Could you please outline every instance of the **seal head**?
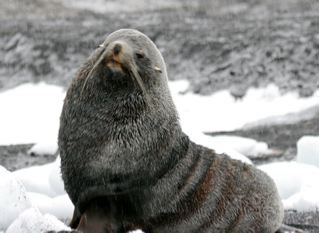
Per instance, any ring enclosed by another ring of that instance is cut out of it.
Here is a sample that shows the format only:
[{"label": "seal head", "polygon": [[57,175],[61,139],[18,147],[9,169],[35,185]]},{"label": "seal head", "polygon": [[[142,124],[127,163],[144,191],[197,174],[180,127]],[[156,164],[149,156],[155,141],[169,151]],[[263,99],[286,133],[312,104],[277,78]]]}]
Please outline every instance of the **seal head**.
[{"label": "seal head", "polygon": [[[144,86],[144,82],[148,78],[152,77],[154,72],[160,73],[164,72],[163,76],[166,77],[166,69],[161,55],[154,44],[146,37],[142,34],[139,34],[136,30],[132,34],[132,30],[120,30],[110,35],[106,41],[98,47],[103,48],[99,53],[98,57],[88,75],[86,81],[98,73],[102,73],[103,77],[108,79],[105,82],[106,87],[110,81],[115,81],[122,82],[122,85],[131,83],[124,79],[126,78],[132,78],[132,79],[146,96],[146,90]],[[123,89],[123,86],[119,85],[117,86]],[[84,89],[86,85],[85,81],[83,88]],[[144,80],[141,78],[144,77]]]}]

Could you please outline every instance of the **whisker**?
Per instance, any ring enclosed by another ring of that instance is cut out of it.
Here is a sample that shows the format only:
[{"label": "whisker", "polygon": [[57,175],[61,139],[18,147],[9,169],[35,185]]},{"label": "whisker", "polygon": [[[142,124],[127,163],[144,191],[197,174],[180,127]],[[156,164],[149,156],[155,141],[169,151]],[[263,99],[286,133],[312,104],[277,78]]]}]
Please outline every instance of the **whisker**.
[{"label": "whisker", "polygon": [[134,80],[138,86],[141,90],[146,99],[146,102],[149,103],[150,103],[150,98],[146,90],[142,79],[139,73],[138,72],[136,67],[135,64],[129,63],[129,71],[130,75]]},{"label": "whisker", "polygon": [[104,48],[101,52],[101,53],[98,57],[97,61],[94,64],[92,68],[88,74],[86,78],[82,87],[81,94],[82,97],[83,91],[84,91],[88,81],[92,76],[92,75],[95,71],[98,66],[102,61],[103,60],[105,55],[107,51]]}]

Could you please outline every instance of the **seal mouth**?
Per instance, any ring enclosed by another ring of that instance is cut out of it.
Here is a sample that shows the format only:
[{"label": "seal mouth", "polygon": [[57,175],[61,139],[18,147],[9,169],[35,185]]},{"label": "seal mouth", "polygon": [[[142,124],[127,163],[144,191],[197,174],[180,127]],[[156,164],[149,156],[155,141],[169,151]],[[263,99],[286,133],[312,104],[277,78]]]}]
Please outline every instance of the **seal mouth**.
[{"label": "seal mouth", "polygon": [[106,66],[112,70],[112,71],[121,72],[125,72],[125,70],[123,68],[121,63],[117,61],[112,58],[107,62]]},{"label": "seal mouth", "polygon": [[[102,63],[105,67],[109,69],[113,72],[118,72],[127,74],[133,81],[146,97],[148,99],[146,90],[143,81],[139,72],[138,71],[138,67],[134,59],[133,50],[127,43],[119,41],[115,41],[106,47],[104,45],[100,45],[103,49],[98,56],[95,63],[94,63],[85,80],[82,89],[82,93],[84,92],[88,81],[95,76],[96,72]],[[109,77],[105,77],[106,79]]]}]

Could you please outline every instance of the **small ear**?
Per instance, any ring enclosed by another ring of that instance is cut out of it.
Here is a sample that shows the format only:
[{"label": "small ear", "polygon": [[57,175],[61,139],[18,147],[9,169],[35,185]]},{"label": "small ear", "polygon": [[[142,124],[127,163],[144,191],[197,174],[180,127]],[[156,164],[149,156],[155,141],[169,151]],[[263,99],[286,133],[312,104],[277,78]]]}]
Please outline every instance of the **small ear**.
[{"label": "small ear", "polygon": [[162,71],[157,65],[156,67],[155,65],[154,70],[160,73],[162,73]]}]

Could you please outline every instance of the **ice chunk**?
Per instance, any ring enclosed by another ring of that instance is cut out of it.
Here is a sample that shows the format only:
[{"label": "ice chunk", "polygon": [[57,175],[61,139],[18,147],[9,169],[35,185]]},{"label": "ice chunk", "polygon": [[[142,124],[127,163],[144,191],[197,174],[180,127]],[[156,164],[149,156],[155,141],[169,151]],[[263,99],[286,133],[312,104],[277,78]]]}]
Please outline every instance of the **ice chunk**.
[{"label": "ice chunk", "polygon": [[53,206],[52,203],[52,198],[47,196],[47,195],[42,194],[38,193],[31,192],[27,192],[28,197],[31,202],[33,207],[40,210],[40,212],[44,214],[45,213],[49,213]]},{"label": "ice chunk", "polygon": [[9,227],[6,232],[7,233],[43,233],[51,230],[55,231],[70,230],[70,228],[68,227],[52,215],[48,215],[48,214],[43,216],[40,212],[40,211],[34,208],[32,208],[23,212]]},{"label": "ice chunk", "polygon": [[316,187],[310,186],[302,186],[301,191],[284,200],[283,199],[284,208],[287,209],[293,209],[301,212],[304,211],[317,211],[319,208],[319,188],[317,185]]},{"label": "ice chunk", "polygon": [[295,113],[314,106],[318,106],[318,101],[319,91],[316,91],[312,97],[300,99],[297,92],[292,92],[281,95],[278,87],[271,85],[265,88],[250,88],[247,92],[246,96],[243,97],[242,101],[235,101],[231,94],[226,90],[219,91],[209,96],[203,96],[192,93],[180,94],[179,90],[183,91],[184,85],[178,83],[170,82],[169,85],[173,84],[172,93],[173,98],[180,116],[182,127],[191,126],[201,132],[233,131],[242,127],[250,122],[254,122],[273,116],[281,116],[290,113]]},{"label": "ice chunk", "polygon": [[216,151],[216,153],[224,153],[231,157],[232,159],[236,159],[241,161],[245,163],[252,164],[252,162],[245,156],[238,152],[234,150],[228,145],[226,145],[222,144],[222,145],[214,143],[213,138],[195,130],[189,128],[185,130],[191,140],[196,143],[207,147]]},{"label": "ice chunk", "polygon": [[57,195],[51,187],[48,180],[50,172],[51,172],[52,168],[54,165],[54,163],[50,163],[45,165],[39,166],[35,166],[18,170],[14,172],[13,173],[16,178],[22,181],[28,192],[35,192],[40,193],[53,197]]},{"label": "ice chunk", "polygon": [[275,182],[278,189],[280,195],[282,199],[286,199],[297,193],[301,191],[303,187],[307,187],[315,190],[319,189],[319,182],[318,184],[319,176],[319,168],[314,166],[301,163],[293,162],[275,162],[277,163],[272,163],[265,165],[257,167],[262,170],[268,174]]},{"label": "ice chunk", "polygon": [[317,115],[319,114],[319,105],[317,105],[308,108],[304,110],[300,111],[277,116],[271,116],[263,118],[263,119],[245,124],[242,128],[243,129],[248,130],[246,129],[251,129],[257,127],[268,127],[274,125],[280,125],[295,124],[301,121],[312,119]]},{"label": "ice chunk", "polygon": [[66,194],[66,192],[64,188],[64,184],[62,179],[61,170],[60,165],[61,167],[61,161],[60,156],[58,156],[53,164],[51,171],[50,171],[48,179],[49,179],[49,183],[52,189],[57,195],[61,195]]},{"label": "ice chunk", "polygon": [[300,162],[308,164],[311,164],[316,166],[319,167],[319,136],[303,136],[302,138],[298,140],[297,145],[297,161]]},{"label": "ice chunk", "polygon": [[13,173],[15,177],[22,181],[28,192],[32,192],[41,193],[51,197],[62,195],[66,193],[64,189],[64,184],[62,180],[60,168],[60,157],[58,156],[55,162],[39,166],[33,166],[28,168],[24,168],[16,171]]},{"label": "ice chunk", "polygon": [[65,221],[71,220],[74,209],[74,207],[67,194],[63,195],[53,198],[47,196],[43,194],[28,192],[28,196],[31,201],[32,205],[33,206],[39,209],[42,214],[51,214],[58,218],[59,219]]},{"label": "ice chunk", "polygon": [[[62,220],[71,220],[74,210],[74,206],[69,198],[67,194],[63,195],[53,198],[52,202],[53,206],[53,208],[51,212],[51,214]],[[48,213],[50,213],[49,211]]]},{"label": "ice chunk", "polygon": [[1,166],[0,167],[0,197],[0,230],[5,230],[17,216],[25,210],[31,207],[31,203],[26,194],[26,191],[21,182],[16,179],[11,173]]},{"label": "ice chunk", "polygon": [[259,142],[253,139],[244,137],[234,136],[213,136],[210,141],[212,146],[219,146],[225,148],[230,148],[246,156],[256,157],[263,154],[268,154],[272,151],[268,149],[268,145],[267,144],[263,142]]},{"label": "ice chunk", "polygon": [[44,155],[53,155],[57,152],[58,148],[56,141],[51,142],[43,141],[44,142],[39,142],[33,145],[28,152],[29,154]]},{"label": "ice chunk", "polygon": [[65,95],[65,90],[61,87],[42,83],[36,84],[28,83],[16,87],[7,91],[0,93],[0,106],[1,110],[0,119],[0,145],[33,143],[42,142],[55,142],[57,137],[59,126],[59,119]]}]

